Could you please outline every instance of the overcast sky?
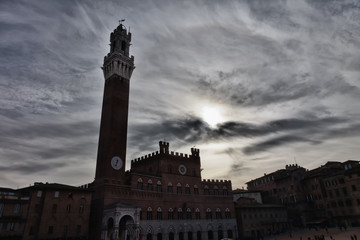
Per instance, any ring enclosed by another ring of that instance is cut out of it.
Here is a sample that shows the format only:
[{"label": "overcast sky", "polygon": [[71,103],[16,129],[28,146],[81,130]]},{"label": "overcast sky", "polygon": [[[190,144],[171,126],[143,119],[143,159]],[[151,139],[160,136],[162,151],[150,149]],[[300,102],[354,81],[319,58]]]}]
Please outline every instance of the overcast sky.
[{"label": "overcast sky", "polygon": [[104,56],[109,52],[109,35],[118,25],[118,20],[125,19],[124,25],[133,33],[130,54],[135,56],[135,68],[131,81],[127,160],[126,169],[130,167],[130,160],[158,150],[158,141],[163,140],[170,142],[170,150],[189,154],[192,146],[200,149],[203,179],[231,179],[234,188],[245,186],[245,182],[295,163],[311,170],[329,161],[360,160],[360,5],[358,0],[340,1],[266,1],[249,0],[245,1],[136,1],[100,1],[2,0],[0,6],[0,186],[5,187],[25,187],[37,181],[79,185],[90,182],[94,179],[104,79],[101,68]]}]

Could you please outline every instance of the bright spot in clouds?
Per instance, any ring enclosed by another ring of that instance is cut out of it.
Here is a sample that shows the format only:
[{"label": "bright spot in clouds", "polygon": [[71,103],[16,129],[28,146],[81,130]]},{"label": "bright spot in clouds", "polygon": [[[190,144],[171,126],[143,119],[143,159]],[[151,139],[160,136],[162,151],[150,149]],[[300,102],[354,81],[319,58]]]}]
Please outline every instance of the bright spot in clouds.
[{"label": "bright spot in clouds", "polygon": [[202,117],[205,122],[206,122],[211,126],[209,127],[214,127],[219,123],[223,121],[223,120],[222,116],[218,107],[212,106],[204,106],[202,109]]}]

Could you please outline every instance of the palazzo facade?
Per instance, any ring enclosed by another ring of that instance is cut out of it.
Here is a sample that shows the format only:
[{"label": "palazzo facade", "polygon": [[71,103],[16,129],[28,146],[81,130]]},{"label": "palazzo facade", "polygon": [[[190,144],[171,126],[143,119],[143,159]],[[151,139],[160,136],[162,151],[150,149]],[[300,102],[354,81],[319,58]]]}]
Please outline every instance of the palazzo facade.
[{"label": "palazzo facade", "polygon": [[105,56],[103,68],[105,83],[100,131],[95,181],[92,185],[93,195],[90,222],[90,239],[119,239],[130,240],[134,239],[161,240],[207,240],[237,237],[237,227],[233,202],[231,181],[225,180],[205,180],[201,178],[201,165],[199,149],[192,148],[190,154],[179,153],[170,151],[168,142],[159,141],[159,150],[131,161],[131,169],[125,172],[128,113],[130,80],[134,65],[134,57],[129,55],[131,34],[121,23],[110,35],[110,52]]}]

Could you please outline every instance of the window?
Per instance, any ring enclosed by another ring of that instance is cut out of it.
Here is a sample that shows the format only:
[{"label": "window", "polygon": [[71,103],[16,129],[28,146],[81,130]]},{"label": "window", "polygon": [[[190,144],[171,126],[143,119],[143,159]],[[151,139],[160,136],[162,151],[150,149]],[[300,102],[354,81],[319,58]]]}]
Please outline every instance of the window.
[{"label": "window", "polygon": [[13,212],[16,213],[14,214],[19,213],[20,209],[20,204],[15,204],[14,207]]},{"label": "window", "polygon": [[208,208],[206,211],[206,219],[212,219],[212,214],[210,209]]},{"label": "window", "polygon": [[216,210],[216,219],[222,219],[222,216],[221,211],[218,207]]},{"label": "window", "polygon": [[181,208],[179,208],[178,211],[178,220],[182,220],[183,218],[183,212]]},{"label": "window", "polygon": [[332,185],[335,186],[337,185],[337,182],[334,178],[332,181]]},{"label": "window", "polygon": [[198,220],[201,218],[199,209],[197,208],[196,207],[195,214],[195,218]]},{"label": "window", "polygon": [[81,225],[77,225],[76,232],[77,235],[80,235],[81,233]]},{"label": "window", "polygon": [[168,172],[171,173],[172,173],[172,167],[170,166],[168,166]]},{"label": "window", "polygon": [[68,231],[68,225],[64,225],[63,230],[62,234],[63,232],[63,236],[66,236]]},{"label": "window", "polygon": [[340,196],[339,189],[335,189],[335,193],[338,198]]},{"label": "window", "polygon": [[186,219],[191,220],[192,218],[192,213],[190,208],[188,208],[187,211],[186,215]]},{"label": "window", "polygon": [[59,196],[59,191],[55,191],[54,196],[56,198],[60,197]]},{"label": "window", "polygon": [[39,190],[37,192],[37,197],[41,197],[42,196],[42,192],[43,191]]},{"label": "window", "polygon": [[162,211],[160,207],[157,209],[157,220],[162,220]]},{"label": "window", "polygon": [[352,187],[352,191],[356,191],[357,190],[355,185],[350,186]]},{"label": "window", "polygon": [[344,205],[343,201],[339,200],[338,203],[339,208],[340,207],[344,207]]},{"label": "window", "polygon": [[11,232],[16,231],[17,231],[19,226],[19,223],[11,222],[10,221],[7,225],[7,231],[13,231]]},{"label": "window", "polygon": [[177,194],[182,194],[182,188],[180,183],[178,183],[177,186]]},{"label": "window", "polygon": [[84,205],[80,205],[79,210],[79,214],[82,214],[84,211]]},{"label": "window", "polygon": [[227,208],[226,207],[225,213],[225,217],[226,219],[230,219],[231,218],[231,214],[229,209]]},{"label": "window", "polygon": [[219,195],[219,191],[217,186],[215,186],[214,189],[214,195]]},{"label": "window", "polygon": [[149,191],[153,191],[153,185],[151,180],[150,178],[147,184],[147,190]]},{"label": "window", "polygon": [[199,190],[196,184],[194,187],[194,195],[199,195]]},{"label": "window", "polygon": [[139,178],[137,184],[137,189],[142,190],[143,190],[143,182],[141,178]]},{"label": "window", "polygon": [[228,195],[228,191],[226,187],[224,185],[223,190],[223,195],[227,196]]},{"label": "window", "polygon": [[213,239],[213,233],[210,229],[208,232],[208,239],[211,240]]},{"label": "window", "polygon": [[70,213],[71,207],[71,205],[69,203],[66,208],[66,213]]},{"label": "window", "polygon": [[4,207],[4,204],[2,203],[0,203],[0,218],[2,215]]},{"label": "window", "polygon": [[169,184],[168,182],[167,192],[169,193],[173,193],[173,189],[171,181]]},{"label": "window", "polygon": [[49,226],[48,229],[48,234],[52,234],[54,229],[54,226]]},{"label": "window", "polygon": [[204,189],[204,195],[210,195],[209,187],[207,186],[205,186]]},{"label": "window", "polygon": [[173,220],[174,218],[174,213],[172,208],[170,208],[168,212],[168,218],[169,220]]},{"label": "window", "polygon": [[346,199],[345,202],[346,206],[352,206],[352,200],[350,199]]},{"label": "window", "polygon": [[53,204],[52,207],[52,212],[54,215],[57,211],[57,204]]},{"label": "window", "polygon": [[186,183],[185,190],[185,194],[189,194],[187,195],[191,194],[189,185],[187,184]]},{"label": "window", "polygon": [[230,229],[228,230],[227,231],[228,238],[232,239],[233,237],[232,229],[231,231]]},{"label": "window", "polygon": [[150,206],[147,210],[147,220],[152,220],[152,209]]},{"label": "window", "polygon": [[344,196],[345,196],[349,195],[347,194],[347,190],[346,187],[343,187],[342,189]]},{"label": "window", "polygon": [[157,184],[157,192],[162,192],[162,185],[160,181],[158,181]]}]

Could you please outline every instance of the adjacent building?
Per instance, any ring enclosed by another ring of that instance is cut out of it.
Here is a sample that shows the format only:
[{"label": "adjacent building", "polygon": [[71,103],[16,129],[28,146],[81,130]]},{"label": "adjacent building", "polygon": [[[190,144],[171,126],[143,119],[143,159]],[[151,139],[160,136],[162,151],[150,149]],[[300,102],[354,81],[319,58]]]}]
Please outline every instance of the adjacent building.
[{"label": "adjacent building", "polygon": [[247,183],[249,191],[261,191],[264,203],[279,204],[287,207],[288,215],[289,219],[294,226],[360,226],[360,199],[359,186],[360,166],[359,161],[351,160],[344,162],[328,162],[324,165],[312,170],[307,170],[297,165],[287,165],[285,169],[278,170],[270,174],[266,174],[262,177],[250,181]]}]

